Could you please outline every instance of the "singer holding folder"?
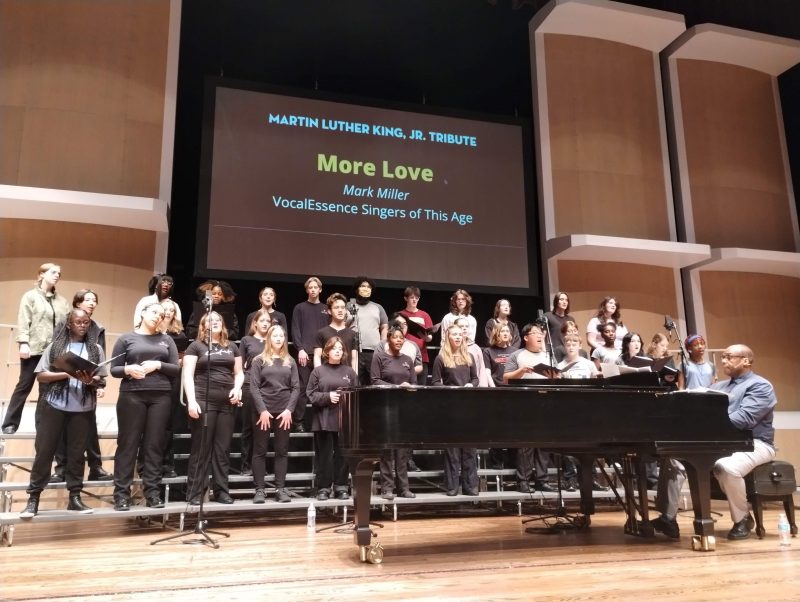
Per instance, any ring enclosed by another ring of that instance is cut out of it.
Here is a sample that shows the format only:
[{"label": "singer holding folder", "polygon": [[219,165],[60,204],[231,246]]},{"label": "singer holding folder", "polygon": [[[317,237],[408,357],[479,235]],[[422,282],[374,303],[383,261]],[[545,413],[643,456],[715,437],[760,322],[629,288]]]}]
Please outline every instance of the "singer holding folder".
[{"label": "singer holding folder", "polygon": [[82,502],[80,494],[83,486],[84,458],[87,437],[96,407],[97,387],[104,383],[104,366],[92,373],[87,371],[77,371],[73,377],[54,366],[60,356],[68,352],[96,364],[104,362],[103,350],[95,341],[86,336],[91,320],[84,310],[74,309],[68,314],[67,326],[44,351],[35,370],[39,382],[48,384],[47,394],[41,407],[35,442],[36,455],[32,466],[29,486],[27,490],[29,498],[20,518],[30,518],[38,514],[39,498],[50,478],[50,470],[62,433],[66,433],[66,456],[65,477],[69,495],[67,510],[80,513],[91,513],[92,509]]}]

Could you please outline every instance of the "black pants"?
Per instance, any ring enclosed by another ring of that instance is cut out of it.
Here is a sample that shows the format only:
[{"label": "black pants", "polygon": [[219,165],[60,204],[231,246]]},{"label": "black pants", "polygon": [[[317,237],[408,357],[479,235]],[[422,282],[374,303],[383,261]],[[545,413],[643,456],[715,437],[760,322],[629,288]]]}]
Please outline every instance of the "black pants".
[{"label": "black pants", "polygon": [[278,489],[285,487],[285,483],[288,466],[288,456],[290,436],[290,430],[280,428],[276,413],[271,412],[276,417],[271,420],[269,429],[263,430],[256,423],[258,418],[254,411],[253,450],[252,466],[253,472],[253,478],[256,488],[264,488],[266,469],[266,457],[270,432],[273,433],[274,463],[275,484]]},{"label": "black pants", "polygon": [[207,402],[197,399],[201,412],[199,419],[190,418],[191,448],[187,474],[187,484],[188,500],[197,497],[204,493],[210,469],[212,477],[212,487],[215,493],[229,492],[228,482],[230,446],[234,429],[234,416],[233,407],[228,403],[226,407],[219,403],[205,404]]},{"label": "black pants", "polygon": [[544,482],[547,478],[547,473],[549,465],[548,453],[538,448],[522,448],[517,450],[517,459],[516,464],[517,480],[521,482],[530,480],[532,475],[534,481],[538,483]]},{"label": "black pants", "polygon": [[24,359],[21,359],[20,373],[18,382],[11,396],[3,422],[2,427],[5,428],[11,426],[18,430],[24,406],[35,382],[35,369],[41,358],[41,354]]},{"label": "black pants", "polygon": [[381,478],[381,493],[391,493],[396,483],[398,494],[409,490],[408,467],[408,460],[411,455],[411,450],[406,448],[390,450],[385,451],[380,459],[379,467]]},{"label": "black pants", "polygon": [[374,351],[370,349],[365,349],[358,353],[358,370],[359,384],[362,386],[369,386],[371,383],[371,376],[370,376],[372,360],[373,359]]},{"label": "black pants", "polygon": [[313,355],[308,360],[306,366],[302,366],[297,362],[298,373],[300,384],[300,394],[294,411],[292,415],[293,424],[298,424],[303,423],[306,412],[306,407],[309,402],[306,391],[311,373],[313,370]]},{"label": "black pants", "polygon": [[[99,442],[96,419],[96,411],[92,409],[91,414],[92,421],[90,421],[85,450],[86,456],[86,461],[89,467],[90,471],[98,469],[102,467],[102,460]],[[64,474],[65,470],[66,458],[67,434],[65,430],[62,436],[55,454],[55,472],[58,474]]]},{"label": "black pants", "polygon": [[314,431],[314,437],[316,450],[315,455],[315,485],[318,491],[330,491],[332,483],[334,491],[348,491],[348,476],[349,472],[347,463],[341,452],[338,443],[338,432],[332,431]]},{"label": "black pants", "polygon": [[50,477],[51,467],[57,446],[61,440],[62,434],[66,435],[67,446],[66,451],[65,481],[70,494],[80,493],[83,485],[84,461],[84,453],[89,426],[93,420],[94,412],[65,412],[45,403],[40,409],[40,418],[35,441],[36,453],[31,472],[30,483],[26,493],[36,496],[46,487]]},{"label": "black pants", "polygon": [[115,455],[114,478],[114,498],[129,498],[139,447],[143,450],[142,478],[145,497],[160,495],[160,489],[162,473],[161,467],[166,436],[167,423],[170,417],[171,407],[170,390],[149,390],[147,391],[122,391],[119,396],[116,409],[118,425],[117,449]]},{"label": "black pants", "polygon": [[252,468],[253,443],[254,405],[252,394],[249,385],[242,386],[242,406],[237,409],[236,414],[240,428],[241,436],[240,442],[241,446],[241,452],[240,471],[243,472]]},{"label": "black pants", "polygon": [[460,482],[462,489],[462,493],[471,492],[477,492],[479,485],[477,466],[478,455],[477,448],[447,448],[445,451],[445,486],[450,491],[457,490]]}]

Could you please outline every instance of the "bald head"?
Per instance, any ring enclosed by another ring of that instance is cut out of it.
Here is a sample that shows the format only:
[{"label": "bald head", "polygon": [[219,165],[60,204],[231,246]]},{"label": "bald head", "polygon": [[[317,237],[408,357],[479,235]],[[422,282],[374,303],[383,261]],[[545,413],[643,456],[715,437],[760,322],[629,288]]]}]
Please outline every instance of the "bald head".
[{"label": "bald head", "polygon": [[722,355],[722,363],[725,374],[731,378],[735,378],[745,373],[751,369],[754,359],[753,351],[747,346],[742,344],[735,344],[728,347]]}]

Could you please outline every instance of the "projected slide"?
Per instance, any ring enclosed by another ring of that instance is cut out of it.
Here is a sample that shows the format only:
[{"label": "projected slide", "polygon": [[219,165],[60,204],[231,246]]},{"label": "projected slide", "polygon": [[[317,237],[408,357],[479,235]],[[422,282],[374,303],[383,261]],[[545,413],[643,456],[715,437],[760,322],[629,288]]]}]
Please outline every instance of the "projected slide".
[{"label": "projected slide", "polygon": [[218,86],[215,100],[208,205],[207,257],[206,270],[350,277],[361,274],[389,281],[529,288],[523,157],[523,134],[521,125],[478,121],[280,95]]}]

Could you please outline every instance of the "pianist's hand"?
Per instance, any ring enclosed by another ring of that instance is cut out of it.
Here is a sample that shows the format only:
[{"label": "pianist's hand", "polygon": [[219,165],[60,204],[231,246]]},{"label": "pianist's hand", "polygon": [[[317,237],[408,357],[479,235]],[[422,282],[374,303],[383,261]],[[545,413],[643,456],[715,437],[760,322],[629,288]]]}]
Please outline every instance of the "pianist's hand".
[{"label": "pianist's hand", "polygon": [[268,410],[265,410],[260,413],[259,418],[257,422],[257,426],[262,430],[268,430],[270,426],[271,420],[273,417]]}]

